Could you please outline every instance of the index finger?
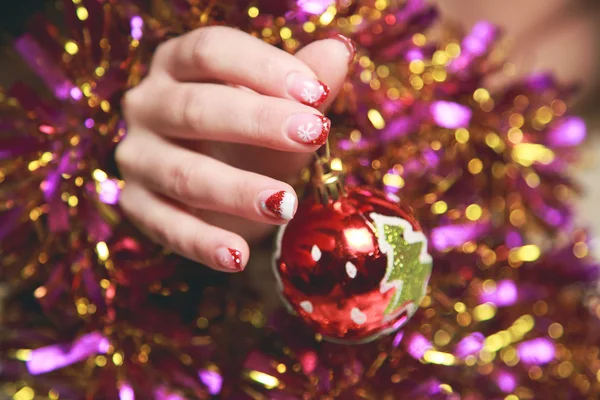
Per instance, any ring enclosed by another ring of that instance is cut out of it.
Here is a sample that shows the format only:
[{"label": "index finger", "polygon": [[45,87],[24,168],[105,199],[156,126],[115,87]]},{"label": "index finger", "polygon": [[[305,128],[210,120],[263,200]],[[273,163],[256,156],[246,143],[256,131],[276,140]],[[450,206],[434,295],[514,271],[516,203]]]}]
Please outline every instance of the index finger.
[{"label": "index finger", "polygon": [[160,46],[155,58],[155,64],[175,79],[182,82],[218,81],[246,87],[264,95],[292,99],[313,107],[318,107],[325,101],[330,91],[328,87],[317,79],[315,73],[304,62],[289,54],[243,32],[228,27],[208,27],[193,31],[180,37],[171,40]]}]

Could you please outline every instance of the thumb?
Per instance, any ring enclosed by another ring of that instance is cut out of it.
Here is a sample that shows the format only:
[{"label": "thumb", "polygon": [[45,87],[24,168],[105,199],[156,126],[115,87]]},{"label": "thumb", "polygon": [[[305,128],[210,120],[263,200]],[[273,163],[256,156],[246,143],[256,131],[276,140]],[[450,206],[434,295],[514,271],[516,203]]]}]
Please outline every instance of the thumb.
[{"label": "thumb", "polygon": [[347,38],[341,35],[338,35],[332,38],[316,41],[306,46],[297,52],[296,56],[311,68],[319,80],[323,82],[329,87],[331,91],[326,101],[320,108],[323,109],[327,108],[336,97],[341,90],[347,74],[349,65],[353,60],[356,52],[353,43]]}]

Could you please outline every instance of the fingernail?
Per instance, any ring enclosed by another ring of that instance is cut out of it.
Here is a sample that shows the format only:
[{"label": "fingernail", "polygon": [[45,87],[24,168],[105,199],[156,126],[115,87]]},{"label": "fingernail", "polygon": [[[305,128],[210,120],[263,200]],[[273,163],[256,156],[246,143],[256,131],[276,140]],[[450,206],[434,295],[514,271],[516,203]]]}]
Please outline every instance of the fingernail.
[{"label": "fingernail", "polygon": [[264,191],[259,195],[259,199],[262,210],[271,215],[284,220],[290,220],[294,217],[296,202],[296,197],[294,194],[284,191]]},{"label": "fingernail", "polygon": [[304,104],[315,108],[321,105],[327,98],[331,90],[324,83],[319,81],[314,78],[301,73],[293,73],[288,76],[287,83],[290,96]]},{"label": "fingernail", "polygon": [[348,51],[348,65],[352,64],[355,58],[357,50],[355,45],[353,41],[349,38],[339,33],[332,36],[331,35],[331,39],[337,40],[343,43],[346,47]]},{"label": "fingernail", "polygon": [[287,129],[288,135],[294,140],[302,144],[323,145],[326,141],[331,128],[331,121],[327,118],[323,116],[312,114],[294,114],[288,119]]},{"label": "fingernail", "polygon": [[235,249],[225,247],[221,247],[216,250],[216,255],[217,261],[222,268],[228,271],[235,272],[239,272],[243,270],[242,261],[242,253]]}]

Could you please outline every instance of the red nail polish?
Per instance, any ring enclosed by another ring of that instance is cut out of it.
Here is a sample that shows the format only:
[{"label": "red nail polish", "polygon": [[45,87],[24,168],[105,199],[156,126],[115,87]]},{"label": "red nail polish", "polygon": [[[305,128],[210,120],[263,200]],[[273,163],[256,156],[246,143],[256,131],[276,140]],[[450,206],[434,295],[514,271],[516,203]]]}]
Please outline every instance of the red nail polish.
[{"label": "red nail polish", "polygon": [[291,73],[288,79],[288,93],[296,100],[308,106],[316,108],[323,104],[330,92],[329,87],[322,82],[314,78],[301,73]]},{"label": "red nail polish", "polygon": [[346,46],[349,52],[348,65],[352,64],[355,58],[357,51],[354,41],[353,41],[349,38],[341,34],[338,33],[333,35],[329,38],[334,39],[340,41]]},{"label": "red nail polish", "polygon": [[239,272],[243,270],[243,257],[241,252],[235,249],[224,247],[219,247],[216,251],[216,260],[218,264],[221,268],[220,269],[226,272]]},{"label": "red nail polish", "polygon": [[234,249],[228,248],[229,251],[231,255],[235,268],[236,269],[240,271],[242,270],[242,255],[240,251]]},{"label": "red nail polish", "polygon": [[258,197],[264,197],[269,196],[263,201],[261,201],[261,206],[263,210],[268,211],[276,217],[286,220],[292,220],[295,210],[296,200],[296,196],[285,191],[279,191],[274,193],[271,191],[265,191]]},{"label": "red nail polish", "polygon": [[[309,143],[313,144],[322,145],[326,143],[331,127],[331,122],[327,117],[321,116],[316,116],[320,119],[321,125],[321,131],[318,137],[309,142]],[[297,134],[301,135],[300,130]]]}]

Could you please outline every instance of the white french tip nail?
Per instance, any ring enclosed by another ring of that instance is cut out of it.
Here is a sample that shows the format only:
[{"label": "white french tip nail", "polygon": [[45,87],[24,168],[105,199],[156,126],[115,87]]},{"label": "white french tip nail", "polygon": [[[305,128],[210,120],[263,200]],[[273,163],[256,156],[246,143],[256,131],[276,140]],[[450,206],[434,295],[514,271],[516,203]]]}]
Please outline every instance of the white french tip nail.
[{"label": "white french tip nail", "polygon": [[261,200],[261,208],[274,216],[286,220],[291,220],[294,215],[296,203],[296,197],[294,194],[284,191],[272,192],[274,191],[264,191],[259,197],[265,200]]},{"label": "white french tip nail", "polygon": [[287,192],[285,192],[281,202],[281,218],[286,220],[290,220],[293,218],[295,209],[296,200],[295,196]]}]

